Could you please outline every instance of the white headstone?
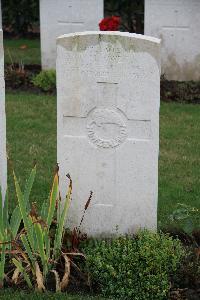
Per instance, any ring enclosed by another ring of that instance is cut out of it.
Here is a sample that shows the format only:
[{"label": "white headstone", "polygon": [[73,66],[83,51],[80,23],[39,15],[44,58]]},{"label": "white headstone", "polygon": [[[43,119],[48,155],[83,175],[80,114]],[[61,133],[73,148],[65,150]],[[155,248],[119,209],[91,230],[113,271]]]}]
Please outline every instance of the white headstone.
[{"label": "white headstone", "polygon": [[48,69],[55,68],[56,60],[56,38],[61,35],[75,32],[79,32],[91,30],[98,30],[98,24],[103,17],[103,0],[40,0],[40,24],[41,44],[42,66],[43,69]]},{"label": "white headstone", "polygon": [[200,26],[200,0],[145,0],[145,34],[161,38],[162,40],[162,73],[165,74],[166,78],[170,80],[200,80],[200,40],[199,36],[200,32],[199,30]]},{"label": "white headstone", "polygon": [[5,111],[5,94],[4,73],[4,63],[3,42],[3,33],[1,29],[0,30],[0,185],[2,189],[3,197],[5,196],[6,185],[7,179],[6,181],[7,172],[6,151],[6,132]]},{"label": "white headstone", "polygon": [[94,191],[92,201],[86,213],[81,229],[89,235],[109,235],[116,232],[117,227],[119,233],[133,232],[140,227],[156,228],[157,222],[158,155],[159,147],[159,122],[160,88],[159,57],[160,53],[159,40],[140,35],[115,32],[87,32],[61,36],[57,41],[57,86],[58,96],[57,119],[57,150],[60,173],[61,194],[63,199],[67,189],[66,174],[70,174],[73,181],[73,198],[70,209],[68,225],[72,228],[80,223],[86,201],[90,190]]}]

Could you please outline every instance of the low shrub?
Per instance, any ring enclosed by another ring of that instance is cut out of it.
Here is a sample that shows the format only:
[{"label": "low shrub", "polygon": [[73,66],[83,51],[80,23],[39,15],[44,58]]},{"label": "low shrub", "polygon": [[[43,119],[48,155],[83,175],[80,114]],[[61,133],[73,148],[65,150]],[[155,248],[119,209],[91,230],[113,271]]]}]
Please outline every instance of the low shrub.
[{"label": "low shrub", "polygon": [[141,231],[134,237],[120,237],[113,240],[102,240],[97,241],[93,240],[83,246],[86,257],[86,266],[93,285],[96,285],[105,296],[113,296],[121,299],[144,300],[150,299],[155,300],[167,299],[170,288],[170,276],[175,273],[184,255],[184,250],[179,240],[174,240],[167,235],[154,233],[146,231]]},{"label": "low shrub", "polygon": [[38,87],[44,91],[47,92],[52,92],[56,90],[56,71],[54,70],[44,70],[42,71],[32,79],[32,84],[33,82],[34,86]]},{"label": "low shrub", "polygon": [[200,83],[198,80],[197,82],[193,81],[181,81],[183,82],[175,81],[170,81],[166,80],[162,75],[161,80],[161,97],[162,101],[169,102],[189,103],[194,104],[199,104],[200,102]]}]

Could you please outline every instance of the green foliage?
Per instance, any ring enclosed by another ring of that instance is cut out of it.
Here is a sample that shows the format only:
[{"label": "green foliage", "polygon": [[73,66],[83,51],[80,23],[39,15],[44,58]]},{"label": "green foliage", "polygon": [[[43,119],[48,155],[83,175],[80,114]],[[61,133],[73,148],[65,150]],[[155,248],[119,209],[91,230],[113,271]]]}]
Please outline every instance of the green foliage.
[{"label": "green foliage", "polygon": [[34,77],[32,81],[35,86],[40,88],[44,91],[49,92],[55,91],[56,87],[56,71],[54,70],[45,70],[43,71],[42,71],[37,75]]},{"label": "green foliage", "polygon": [[87,269],[93,283],[98,285],[102,293],[106,296],[112,296],[123,299],[142,300],[148,300],[146,299],[157,300],[166,299],[170,288],[170,275],[176,271],[184,254],[180,241],[174,240],[168,236],[163,234],[158,234],[146,231],[141,231],[134,238],[128,237],[120,237],[113,240],[95,241],[90,241],[90,243],[84,246],[84,251],[86,255],[86,259]]},{"label": "green foliage", "polygon": [[15,34],[20,35],[22,35],[28,32],[28,29],[32,28],[32,26],[34,23],[39,21],[39,0],[21,0],[16,2],[16,0],[2,0],[2,8],[3,24],[4,28],[8,28],[12,30]]},{"label": "green foliage", "polygon": [[[0,189],[0,287],[3,287],[4,279],[6,255],[6,251],[7,251],[11,250],[11,246],[10,242],[14,240],[16,240],[22,218],[19,207],[17,206],[9,217],[8,212],[8,191],[6,194],[4,204],[3,201],[1,190],[1,187]],[[28,197],[29,195],[29,184],[28,184],[25,189],[25,193]],[[27,203],[28,202],[24,203],[25,207],[27,207]],[[30,182],[30,177],[28,181],[28,182]]]},{"label": "green foliage", "polygon": [[[21,221],[22,221],[22,217],[19,206],[16,206],[11,215],[9,217],[8,210],[8,193],[6,193],[6,195],[4,203],[2,198],[1,189],[0,190],[0,287],[2,287],[4,282],[5,270],[6,255],[6,251],[10,251],[12,249],[11,246],[11,241],[16,241]],[[28,202],[35,175],[35,170],[34,168],[26,184],[24,194],[24,210],[27,211],[28,209]],[[20,261],[18,264],[20,265]]]},{"label": "green foliage", "polygon": [[[180,203],[178,203],[176,208],[173,212],[170,217],[170,220],[176,224],[181,226],[185,233],[191,236],[194,231],[200,229],[200,209],[193,207],[192,206]],[[198,228],[197,226],[196,224],[198,224]]]},{"label": "green foliage", "polygon": [[[49,272],[56,274],[56,279],[59,278],[57,284],[60,291],[68,285],[70,268],[68,256],[64,255],[63,256],[65,260],[65,272],[62,281],[60,280],[59,275],[56,269],[57,260],[61,257],[62,238],[65,230],[64,225],[68,211],[71,197],[72,186],[71,179],[70,180],[69,191],[68,191],[64,205],[64,210],[61,209],[61,202],[59,196],[58,174],[56,172],[54,179],[48,203],[44,202],[41,212],[45,211],[43,207],[47,208],[47,213],[43,214],[43,218],[37,212],[36,204],[33,202],[31,210],[27,209],[31,190],[35,179],[36,171],[36,167],[35,166],[31,172],[24,194],[21,189],[18,181],[14,172],[14,179],[19,208],[20,210],[24,226],[24,230],[19,235],[20,241],[16,241],[17,249],[24,253],[23,257],[19,256],[12,260],[18,271],[18,272],[22,274],[29,288],[33,287],[30,278],[36,281],[37,291],[45,291],[45,285],[46,277]],[[56,230],[54,235],[51,234],[51,226],[54,221]],[[56,218],[54,219],[54,214],[56,214]],[[17,282],[18,277],[15,281]],[[56,208],[58,208],[56,213]]]},{"label": "green foliage", "polygon": [[[30,210],[30,195],[36,175],[36,167],[34,167],[31,172],[29,177],[26,183],[24,192],[22,192],[19,182],[14,172],[13,173],[18,203],[10,218],[8,216],[8,198],[6,194],[4,205],[2,200],[1,189],[0,192],[0,288],[3,287],[4,280],[14,284],[21,284],[23,278],[30,290],[35,285],[38,291],[42,291],[46,290],[46,278],[49,272],[53,272],[55,276],[56,286],[56,291],[61,291],[66,289],[69,281],[71,263],[67,255],[62,252],[62,244],[65,231],[64,225],[68,211],[71,198],[72,186],[72,182],[70,177],[68,177],[70,182],[68,192],[64,204],[64,209],[61,208],[61,201],[59,194],[58,173],[56,172],[48,202],[43,203],[41,214],[38,214],[36,204],[33,202]],[[9,255],[9,263],[7,267],[14,270],[12,278],[9,278],[10,272],[5,277],[5,269],[6,255]],[[63,269],[60,275],[56,268],[58,261],[62,256],[64,260]],[[19,231],[21,221],[24,227]],[[52,234],[52,225],[54,229]]]}]

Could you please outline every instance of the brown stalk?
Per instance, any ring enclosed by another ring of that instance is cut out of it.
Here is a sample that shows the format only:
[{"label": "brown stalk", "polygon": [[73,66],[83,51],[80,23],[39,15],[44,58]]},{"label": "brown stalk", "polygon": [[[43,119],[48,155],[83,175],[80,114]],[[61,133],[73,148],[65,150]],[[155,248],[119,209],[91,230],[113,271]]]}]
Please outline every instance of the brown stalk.
[{"label": "brown stalk", "polygon": [[58,272],[56,270],[52,270],[49,272],[52,272],[54,274],[56,283],[56,292],[61,292],[61,287],[60,278]]},{"label": "brown stalk", "polygon": [[19,278],[20,272],[18,268],[17,267],[14,271],[12,278],[12,282],[15,284],[17,284]]},{"label": "brown stalk", "polygon": [[36,261],[35,266],[36,279],[37,285],[37,290],[40,292],[42,292],[46,290],[44,284],[43,276],[38,263]]},{"label": "brown stalk", "polygon": [[92,197],[93,193],[94,192],[90,191],[90,194],[88,199],[85,205],[83,214],[81,220],[81,221],[78,227],[78,234],[80,234],[80,228],[83,222],[85,215],[86,212],[90,204]]},{"label": "brown stalk", "polygon": [[63,255],[65,262],[65,268],[64,275],[61,282],[61,290],[64,291],[67,287],[69,283],[70,271],[71,267],[70,260],[67,255]]}]

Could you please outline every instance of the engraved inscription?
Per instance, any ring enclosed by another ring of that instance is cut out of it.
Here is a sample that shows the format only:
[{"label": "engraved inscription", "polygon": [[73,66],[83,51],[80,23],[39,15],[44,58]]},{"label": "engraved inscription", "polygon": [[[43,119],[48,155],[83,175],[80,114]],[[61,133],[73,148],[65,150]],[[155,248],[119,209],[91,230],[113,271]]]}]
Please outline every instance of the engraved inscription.
[{"label": "engraved inscription", "polygon": [[124,142],[127,136],[127,127],[122,117],[118,111],[114,109],[98,108],[99,109],[94,109],[89,116],[87,124],[87,130],[88,136],[91,142],[95,144],[97,146],[103,148],[114,148],[118,146]]}]

